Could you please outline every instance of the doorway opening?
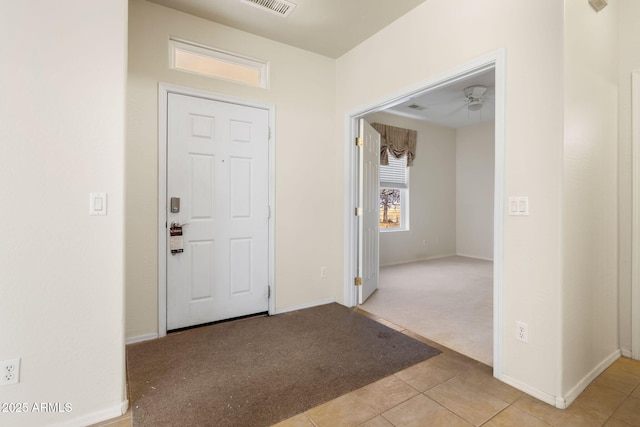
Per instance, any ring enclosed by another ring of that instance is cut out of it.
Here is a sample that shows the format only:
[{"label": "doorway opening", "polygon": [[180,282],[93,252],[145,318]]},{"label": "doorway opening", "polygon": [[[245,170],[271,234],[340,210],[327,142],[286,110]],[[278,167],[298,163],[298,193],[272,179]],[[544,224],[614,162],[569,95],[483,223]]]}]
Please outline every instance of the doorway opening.
[{"label": "doorway opening", "polygon": [[[493,310],[492,330],[488,333],[493,337],[492,358],[495,377],[500,378],[502,374],[502,343],[503,241],[504,171],[505,167],[504,154],[505,123],[504,118],[505,81],[504,76],[504,51],[499,51],[436,78],[418,85],[417,89],[405,91],[395,96],[391,96],[385,101],[352,114],[348,117],[350,142],[355,135],[357,118],[380,118],[395,110],[397,116],[402,107],[431,107],[414,101],[429,102],[429,94],[433,94],[434,104],[440,103],[435,95],[444,88],[480,86],[491,86],[495,116],[492,123],[484,126],[493,127],[494,134],[493,147],[493,199],[488,203],[492,209],[493,232],[490,238],[492,242],[489,256],[476,256],[480,258],[493,260],[493,265],[488,267],[494,280],[489,285],[493,294],[489,296]],[[356,255],[359,248],[357,242],[357,218],[349,216],[345,219],[346,225],[345,247],[347,255],[347,264],[345,282],[345,302],[351,306],[357,305],[356,292],[353,288],[353,277],[357,277]],[[357,207],[358,193],[358,178],[356,165],[357,151],[349,144],[346,149],[346,181],[349,212]],[[478,99],[468,99],[468,103],[460,105],[458,113],[469,114],[478,112],[470,104]],[[437,236],[430,236],[430,244],[439,244]],[[411,228],[418,220],[413,211],[411,222]],[[427,247],[427,237],[418,239]],[[420,156],[420,146],[418,146],[416,158]],[[451,255],[457,255],[454,243],[454,251]],[[407,233],[405,230],[392,233]],[[482,78],[492,80],[482,82]],[[381,238],[381,248],[385,244]],[[407,113],[403,119],[410,117]]]}]

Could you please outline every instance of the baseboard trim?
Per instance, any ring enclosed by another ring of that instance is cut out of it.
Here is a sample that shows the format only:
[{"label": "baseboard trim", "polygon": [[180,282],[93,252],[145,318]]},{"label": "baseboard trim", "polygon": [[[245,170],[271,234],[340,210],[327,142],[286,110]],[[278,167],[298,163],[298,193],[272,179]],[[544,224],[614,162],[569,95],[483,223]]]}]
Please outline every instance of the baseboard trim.
[{"label": "baseboard trim", "polygon": [[95,424],[115,418],[119,417],[126,413],[126,409],[130,405],[126,399],[119,404],[103,410],[97,411],[77,417],[68,419],[59,423],[51,424],[52,427],[70,427],[85,426]]},{"label": "baseboard trim", "polygon": [[565,401],[565,405],[563,409],[569,406],[587,387],[592,382],[605,370],[621,357],[622,353],[619,349],[608,356],[603,360],[568,392],[563,400]]},{"label": "baseboard trim", "polygon": [[323,299],[325,300],[316,301],[311,303],[293,306],[286,307],[284,308],[276,309],[274,314],[280,314],[298,310],[303,309],[324,305],[336,302],[334,298]]},{"label": "baseboard trim", "polygon": [[493,258],[490,258],[473,255],[466,254],[460,253],[458,253],[455,255],[467,258],[482,260],[494,262]]},{"label": "baseboard trim", "polygon": [[602,361],[570,390],[564,397],[560,396],[554,396],[536,389],[504,374],[500,380],[518,389],[531,396],[557,408],[562,409],[566,409],[587,387],[592,382],[614,362],[621,356],[621,350],[616,350]]},{"label": "baseboard trim", "polygon": [[424,261],[432,260],[449,257],[458,255],[454,253],[450,253],[452,254],[443,254],[430,257],[421,258],[412,260],[406,260],[380,265],[380,267],[386,267],[412,263]]},{"label": "baseboard trim", "polygon": [[557,397],[549,394],[545,392],[539,390],[517,380],[507,375],[503,375],[500,380],[512,386],[529,395],[550,405],[557,407]]},{"label": "baseboard trim", "polygon": [[622,356],[628,358],[633,358],[633,354],[632,351],[624,348],[623,347],[620,351]]},{"label": "baseboard trim", "polygon": [[156,339],[159,337],[158,333],[151,333],[149,334],[141,335],[127,338],[125,342],[126,345],[137,343],[150,340]]}]

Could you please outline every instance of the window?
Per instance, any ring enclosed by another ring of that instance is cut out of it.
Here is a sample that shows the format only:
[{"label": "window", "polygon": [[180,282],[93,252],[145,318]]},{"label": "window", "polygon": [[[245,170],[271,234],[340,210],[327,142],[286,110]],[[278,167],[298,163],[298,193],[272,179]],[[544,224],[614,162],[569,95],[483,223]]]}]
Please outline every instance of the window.
[{"label": "window", "polygon": [[389,158],[389,165],[380,165],[380,229],[383,231],[396,231],[409,229],[409,170],[406,165],[406,155],[398,159],[390,155]]},{"label": "window", "polygon": [[169,39],[171,56],[170,61],[171,68],[207,76],[246,84],[262,88],[268,88],[268,64],[263,62],[202,45],[176,39]]}]

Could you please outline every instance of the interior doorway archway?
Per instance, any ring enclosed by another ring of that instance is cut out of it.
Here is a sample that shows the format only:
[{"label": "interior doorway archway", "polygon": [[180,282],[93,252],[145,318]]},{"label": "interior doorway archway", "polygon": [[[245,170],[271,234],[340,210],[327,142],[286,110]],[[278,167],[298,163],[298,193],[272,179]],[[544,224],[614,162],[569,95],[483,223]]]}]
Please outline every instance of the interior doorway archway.
[{"label": "interior doorway archway", "polygon": [[365,107],[346,116],[345,137],[345,205],[345,259],[344,300],[346,305],[355,306],[357,302],[357,292],[353,285],[357,272],[357,218],[353,214],[357,206],[358,195],[357,154],[353,141],[357,135],[357,120],[362,117],[391,107],[415,96],[424,94],[437,88],[491,69],[495,71],[495,175],[494,216],[493,319],[493,366],[494,376],[500,379],[502,375],[503,299],[503,274],[504,268],[503,253],[505,181],[505,158],[504,154],[505,144],[505,50],[500,50],[477,59],[436,77],[420,83],[411,88],[389,96],[385,100]]}]

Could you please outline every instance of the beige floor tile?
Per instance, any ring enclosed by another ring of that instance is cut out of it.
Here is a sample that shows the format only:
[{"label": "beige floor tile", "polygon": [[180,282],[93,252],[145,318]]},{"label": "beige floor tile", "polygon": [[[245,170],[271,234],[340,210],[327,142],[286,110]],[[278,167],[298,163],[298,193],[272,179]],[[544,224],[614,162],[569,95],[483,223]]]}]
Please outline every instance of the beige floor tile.
[{"label": "beige floor tile", "polygon": [[446,351],[439,355],[428,360],[435,366],[450,371],[456,375],[481,364],[479,362],[463,355],[452,351]]},{"label": "beige floor tile", "polygon": [[570,406],[569,410],[576,408],[591,408],[601,413],[607,417],[614,413],[614,412],[627,397],[625,393],[602,385],[598,383],[592,383],[586,388]]},{"label": "beige floor tile", "polygon": [[353,394],[359,397],[365,401],[375,410],[379,413],[383,412],[411,398],[419,393],[417,390],[395,376],[389,376],[353,392]]},{"label": "beige floor tile", "polygon": [[481,427],[512,427],[516,426],[521,427],[549,427],[550,425],[542,420],[533,416],[513,406],[510,406],[498,414]]},{"label": "beige floor tile", "polygon": [[640,384],[640,377],[627,372],[617,365],[610,367],[597,378],[594,382],[620,391],[629,394]]},{"label": "beige floor tile", "polygon": [[442,356],[439,355],[394,374],[396,377],[405,382],[420,392],[426,391],[454,377],[455,375],[455,371],[450,369],[444,369],[434,366],[430,361]]},{"label": "beige floor tile", "polygon": [[633,427],[632,425],[620,420],[615,418],[616,417],[612,417],[602,426],[605,427]]},{"label": "beige floor tile", "polygon": [[299,414],[295,416],[276,424],[272,427],[314,427],[313,423],[309,419],[304,413],[303,414]]},{"label": "beige floor tile", "polygon": [[479,383],[483,382],[487,379],[493,377],[493,367],[480,363],[472,368],[462,373],[458,376],[467,378],[467,381],[474,383]]},{"label": "beige floor tile", "polygon": [[634,397],[630,397],[625,400],[615,412],[614,417],[627,423],[635,427],[640,427],[640,400]]},{"label": "beige floor tile", "polygon": [[318,427],[356,426],[379,415],[367,404],[361,399],[351,393],[349,393],[305,412],[308,418]]},{"label": "beige floor tile", "polygon": [[452,379],[426,392],[424,394],[474,425],[478,426],[490,419],[509,405],[507,403],[488,393],[480,388],[473,386],[457,378]]},{"label": "beige floor tile", "polygon": [[524,395],[512,404],[514,406],[546,422],[551,425],[560,427],[559,423],[564,411],[528,395]]},{"label": "beige floor tile", "polygon": [[640,360],[635,360],[625,357],[621,357],[612,364],[612,367],[631,374],[640,377]]},{"label": "beige floor tile", "polygon": [[381,416],[377,416],[377,417],[367,421],[359,426],[360,427],[395,427],[391,423]]},{"label": "beige floor tile", "polygon": [[419,395],[382,414],[384,418],[396,427],[469,427],[473,425],[470,424],[458,416],[452,413],[427,397],[423,395]]},{"label": "beige floor tile", "polygon": [[471,385],[476,386],[493,395],[505,402],[510,404],[514,402],[523,395],[523,392],[507,384],[500,381],[493,377],[493,368],[482,364],[463,372],[455,377]]},{"label": "beige floor tile", "polygon": [[552,425],[558,427],[601,427],[607,420],[609,416],[603,414],[594,408],[582,407],[571,405],[570,407],[562,411],[559,421]]},{"label": "beige floor tile", "polygon": [[589,406],[572,404],[568,409],[559,409],[545,403],[528,395],[525,395],[514,403],[514,406],[538,418],[555,427],[599,427],[603,425],[609,417],[609,415],[605,415],[602,408],[597,409]]}]

